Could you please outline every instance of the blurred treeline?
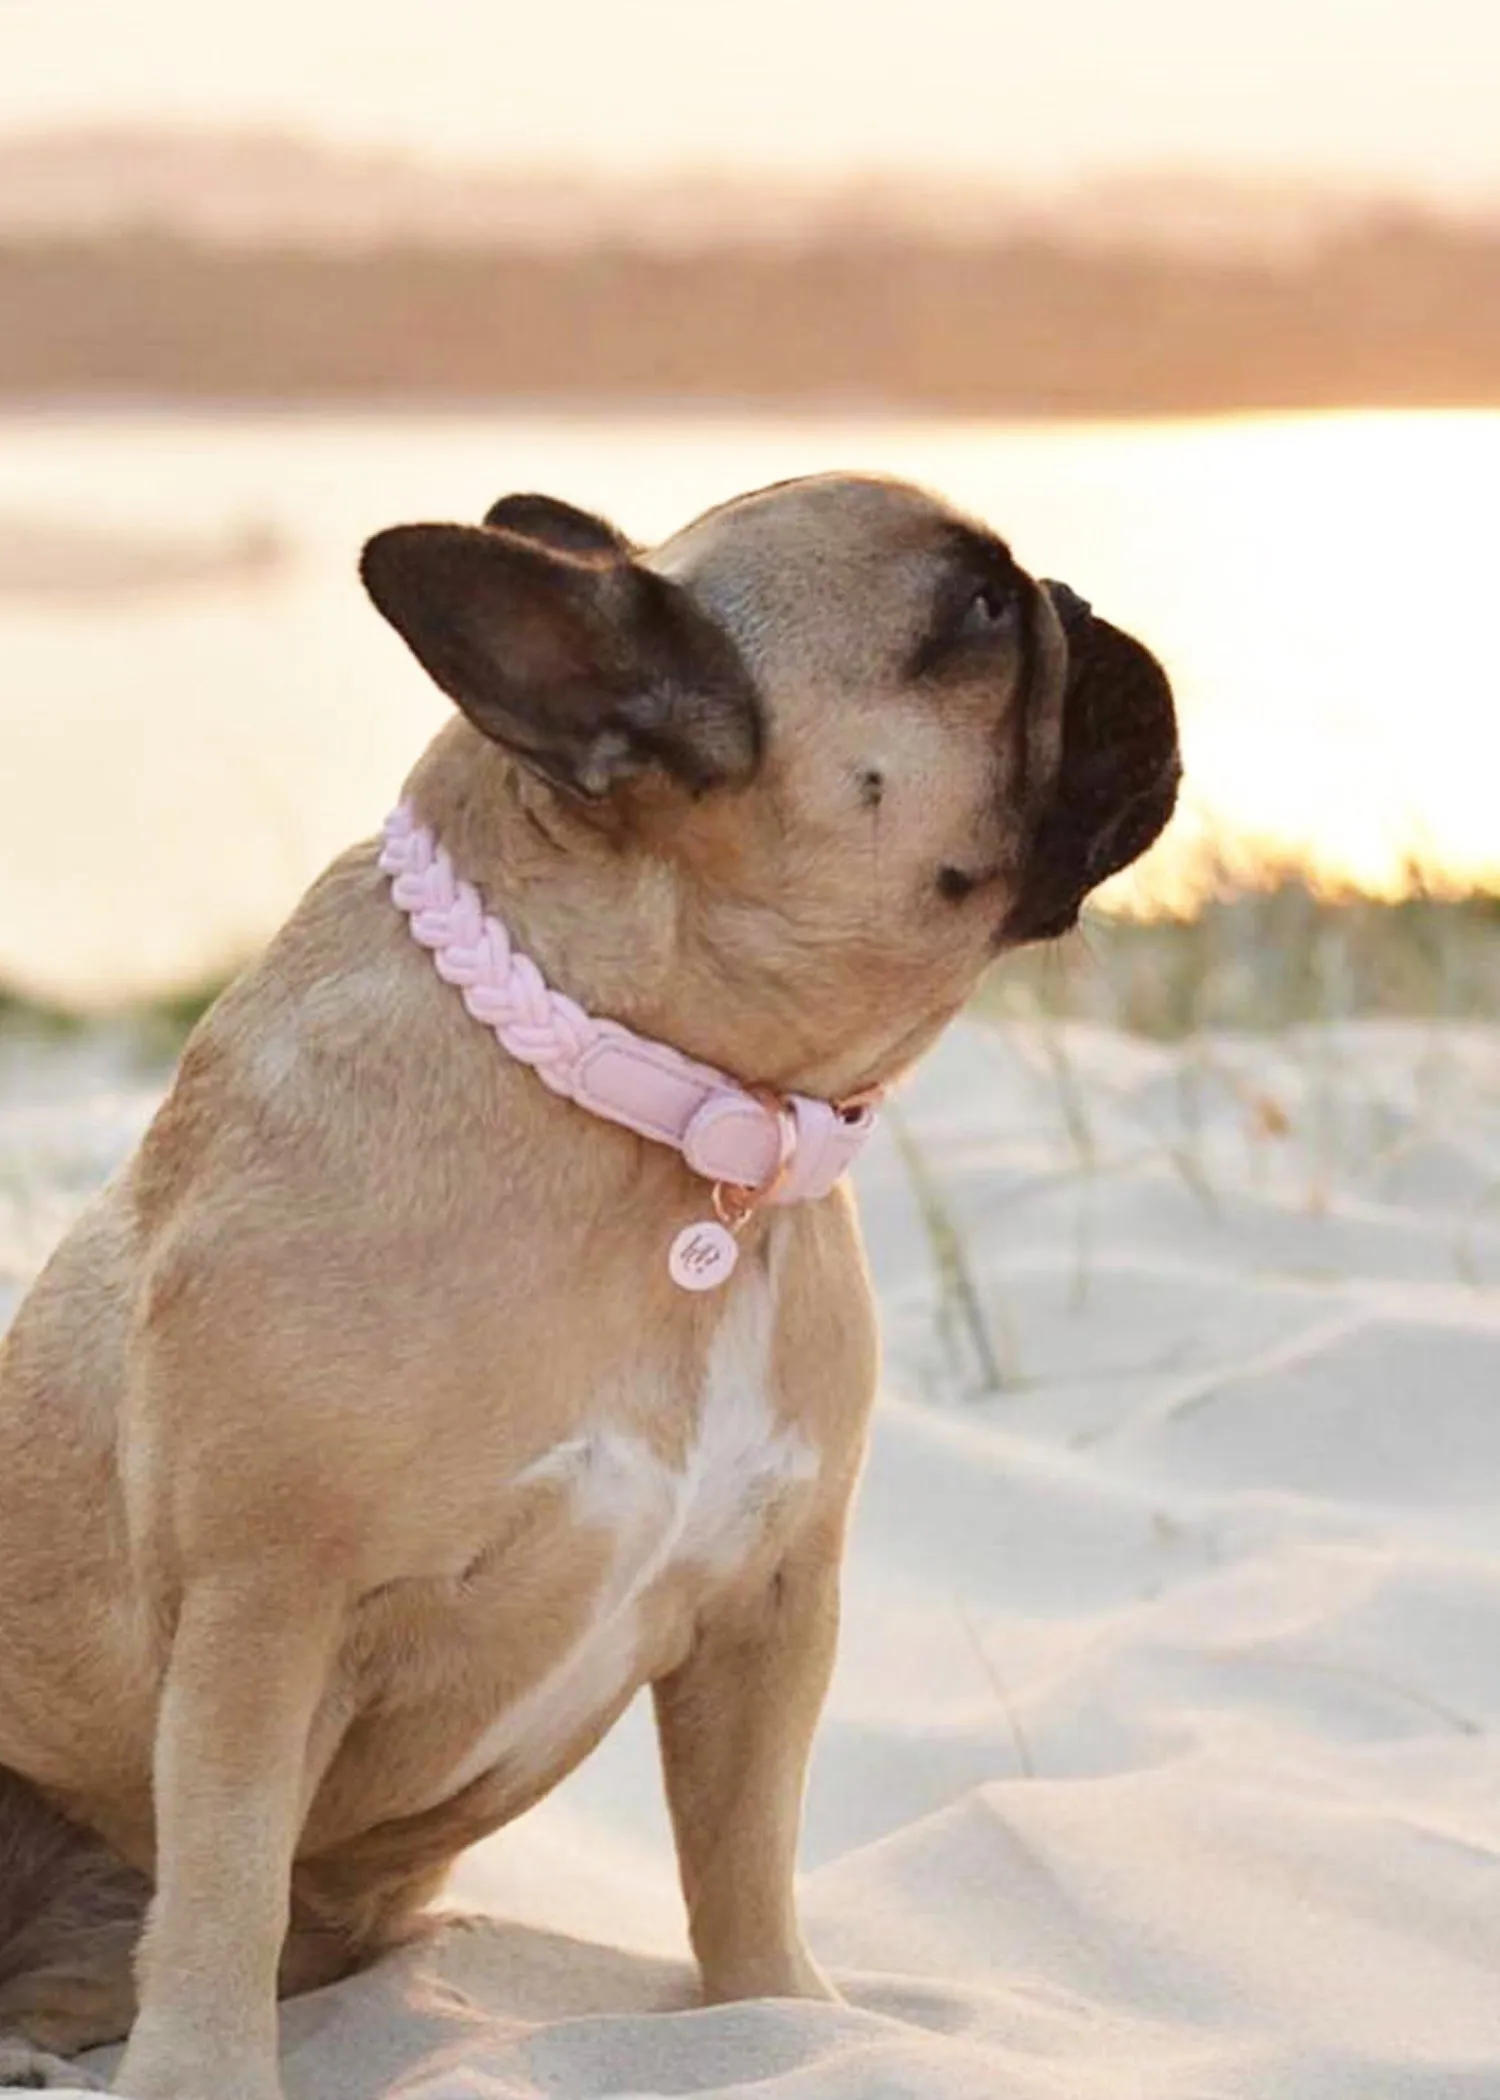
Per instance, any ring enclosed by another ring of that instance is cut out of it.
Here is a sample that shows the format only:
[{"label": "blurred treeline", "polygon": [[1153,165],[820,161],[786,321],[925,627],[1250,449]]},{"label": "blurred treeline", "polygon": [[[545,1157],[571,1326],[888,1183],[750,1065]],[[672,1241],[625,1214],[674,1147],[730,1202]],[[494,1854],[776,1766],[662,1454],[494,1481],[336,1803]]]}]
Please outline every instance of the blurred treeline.
[{"label": "blurred treeline", "polygon": [[794,245],[733,238],[677,251],[612,237],[564,244],[402,245],[220,244],[166,229],[0,237],[0,392],[29,398],[131,393],[204,399],[758,403],[787,408],[880,405],[947,413],[1093,415],[1500,403],[1500,227],[1393,210],[1330,230],[1322,239],[1284,255],[1177,253],[968,229],[959,237],[833,225]]}]

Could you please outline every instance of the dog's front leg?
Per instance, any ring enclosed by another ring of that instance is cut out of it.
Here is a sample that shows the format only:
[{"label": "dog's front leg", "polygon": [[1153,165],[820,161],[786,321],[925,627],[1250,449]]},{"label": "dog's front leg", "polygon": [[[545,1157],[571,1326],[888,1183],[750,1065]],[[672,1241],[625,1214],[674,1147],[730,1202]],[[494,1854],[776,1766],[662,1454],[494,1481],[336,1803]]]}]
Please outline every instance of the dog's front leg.
[{"label": "dog's front leg", "polygon": [[288,1922],[291,1863],[302,1816],[309,1738],[340,1629],[343,1596],[320,1588],[315,1571],[259,1568],[212,1576],[188,1586],[174,1635],[157,1727],[154,1779],[157,1838],[156,1892],[138,1959],[140,2009],[115,2085],[133,2100],[280,2100],[277,2060],[277,1969]]},{"label": "dog's front leg", "polygon": [[667,1788],[693,1945],[709,2003],[759,1996],[838,1997],[803,1945],[796,1915],[793,1883],[806,1768],[836,1649],[841,1522],[816,1526],[759,1593],[705,1622],[685,1664],[653,1687]]}]

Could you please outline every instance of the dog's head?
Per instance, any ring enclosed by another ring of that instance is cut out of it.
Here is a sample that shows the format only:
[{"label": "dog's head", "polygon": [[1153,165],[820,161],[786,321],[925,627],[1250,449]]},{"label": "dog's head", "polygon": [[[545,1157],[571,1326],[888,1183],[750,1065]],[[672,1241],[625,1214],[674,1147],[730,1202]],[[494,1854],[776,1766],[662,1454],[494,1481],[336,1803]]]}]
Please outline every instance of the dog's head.
[{"label": "dog's head", "polygon": [[656,928],[642,944],[643,971],[664,954],[659,930],[669,920],[678,1019],[651,1014],[656,1031],[748,1078],[839,1091],[884,1079],[932,1039],[998,951],[1069,928],[1087,891],[1144,851],[1171,815],[1179,773],[1171,691],[1153,656],[1062,586],[1033,581],[995,535],[912,486],[873,477],[826,475],[774,485],[711,511],[656,549],[642,553],[604,521],[542,496],[503,498],[480,527],[412,524],[381,533],[365,549],[361,573],[375,602],[482,736],[520,760],[526,791],[548,802],[546,830],[565,859],[597,865],[599,906],[644,893],[629,877],[649,865]]}]

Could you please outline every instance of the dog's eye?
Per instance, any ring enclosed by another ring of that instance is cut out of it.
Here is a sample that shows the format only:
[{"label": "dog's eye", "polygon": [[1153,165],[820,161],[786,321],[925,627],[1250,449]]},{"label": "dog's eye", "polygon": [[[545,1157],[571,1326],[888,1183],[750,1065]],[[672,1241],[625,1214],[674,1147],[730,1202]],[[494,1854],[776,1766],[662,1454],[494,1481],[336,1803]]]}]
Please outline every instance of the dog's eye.
[{"label": "dog's eye", "polygon": [[965,607],[958,631],[962,638],[987,636],[1001,631],[1012,622],[1016,609],[1017,594],[1013,583],[991,581],[978,589]]}]

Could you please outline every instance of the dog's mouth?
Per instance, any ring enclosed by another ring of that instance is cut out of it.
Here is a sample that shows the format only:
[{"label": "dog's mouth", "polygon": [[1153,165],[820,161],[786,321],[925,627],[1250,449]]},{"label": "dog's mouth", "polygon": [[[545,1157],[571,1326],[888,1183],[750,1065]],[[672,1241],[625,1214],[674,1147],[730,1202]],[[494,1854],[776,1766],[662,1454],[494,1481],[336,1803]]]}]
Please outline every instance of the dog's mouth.
[{"label": "dog's mouth", "polygon": [[1132,636],[1097,617],[1068,587],[1048,582],[1047,588],[1068,632],[1069,666],[1064,705],[1062,752],[1058,772],[1038,820],[1019,889],[998,932],[999,944],[1009,946],[1055,937],[1075,926],[1082,902],[1093,888],[1137,859],[1158,837],[1174,810],[1181,774],[1174,705],[1167,675],[1150,651]]}]

